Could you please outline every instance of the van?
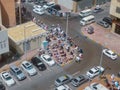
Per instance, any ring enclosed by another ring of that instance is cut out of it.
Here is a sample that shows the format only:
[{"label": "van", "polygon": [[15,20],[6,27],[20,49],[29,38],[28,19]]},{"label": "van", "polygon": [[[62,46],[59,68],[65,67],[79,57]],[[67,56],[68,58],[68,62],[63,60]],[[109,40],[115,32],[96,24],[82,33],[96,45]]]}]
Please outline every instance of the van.
[{"label": "van", "polygon": [[95,19],[93,15],[89,15],[91,16],[84,17],[80,22],[80,24],[84,26],[85,25],[95,22]]},{"label": "van", "polygon": [[84,10],[79,13],[80,17],[84,17],[88,16],[92,14],[92,10],[90,9],[86,9],[88,10]]}]

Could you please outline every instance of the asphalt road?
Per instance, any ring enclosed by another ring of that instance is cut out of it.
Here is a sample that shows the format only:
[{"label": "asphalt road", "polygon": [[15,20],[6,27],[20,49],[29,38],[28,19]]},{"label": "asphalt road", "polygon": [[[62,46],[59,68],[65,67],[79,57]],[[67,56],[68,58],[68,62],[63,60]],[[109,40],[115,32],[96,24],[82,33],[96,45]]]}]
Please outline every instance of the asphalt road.
[{"label": "asphalt road", "polygon": [[[103,47],[99,45],[82,35],[80,31],[81,27],[79,23],[79,16],[73,18],[69,18],[69,22],[68,33],[69,36],[73,37],[74,42],[82,48],[84,52],[84,59],[79,64],[74,62],[74,61],[68,64],[63,67],[56,66],[52,67],[48,67],[48,70],[47,70],[43,72],[39,72],[39,74],[33,77],[28,77],[25,81],[17,82],[17,85],[14,86],[9,88],[7,87],[8,90],[53,90],[54,86],[54,81],[57,77],[62,75],[66,73],[67,73],[71,74],[75,76],[79,74],[85,74],[87,70],[88,70],[94,66],[95,66],[99,65],[101,54],[102,48]],[[119,66],[120,60],[120,56],[117,61],[112,61],[111,59],[103,55],[103,59],[102,66],[106,69],[105,73],[112,73],[116,74],[119,71],[120,65]],[[59,17],[46,15],[41,16],[34,14],[37,19],[41,20],[45,23],[49,25],[56,24],[58,24],[59,23],[62,27],[64,31],[66,28],[66,20],[62,18],[57,18]],[[105,10],[99,14],[95,14],[96,18],[97,21],[104,17],[104,16],[108,16],[108,11],[109,11],[108,7],[105,7]],[[73,90],[77,90],[74,88],[73,88],[70,84],[70,86]],[[32,10],[30,5],[29,11],[30,10]]]}]

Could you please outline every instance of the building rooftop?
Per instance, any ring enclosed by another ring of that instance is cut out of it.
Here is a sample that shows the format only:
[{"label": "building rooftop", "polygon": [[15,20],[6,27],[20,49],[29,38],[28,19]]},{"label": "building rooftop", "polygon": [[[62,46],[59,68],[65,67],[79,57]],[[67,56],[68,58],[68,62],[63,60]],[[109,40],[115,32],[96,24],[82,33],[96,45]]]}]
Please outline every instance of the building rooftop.
[{"label": "building rooftop", "polygon": [[18,25],[17,26],[10,28],[8,28],[8,35],[13,41],[17,43],[17,42],[21,42],[25,40],[25,37],[27,41],[29,38],[29,40],[35,37],[40,36],[40,35],[45,33],[46,31],[38,26],[38,25],[31,21],[20,25]]}]

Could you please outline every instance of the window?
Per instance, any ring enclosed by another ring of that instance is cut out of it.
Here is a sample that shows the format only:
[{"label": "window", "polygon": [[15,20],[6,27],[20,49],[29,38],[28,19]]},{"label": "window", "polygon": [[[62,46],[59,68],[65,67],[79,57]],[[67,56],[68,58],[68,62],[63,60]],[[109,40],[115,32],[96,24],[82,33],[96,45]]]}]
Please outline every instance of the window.
[{"label": "window", "polygon": [[116,0],[119,2],[120,2],[120,0]]},{"label": "window", "polygon": [[120,14],[120,7],[117,7],[116,10],[116,12]]}]

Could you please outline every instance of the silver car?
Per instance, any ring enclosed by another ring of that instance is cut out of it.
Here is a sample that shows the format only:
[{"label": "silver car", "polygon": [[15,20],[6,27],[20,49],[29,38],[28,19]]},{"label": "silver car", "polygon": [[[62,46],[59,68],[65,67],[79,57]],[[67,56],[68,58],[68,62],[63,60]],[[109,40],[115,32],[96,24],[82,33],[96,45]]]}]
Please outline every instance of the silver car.
[{"label": "silver car", "polygon": [[72,76],[70,75],[64,75],[62,76],[61,76],[55,80],[55,86],[59,86],[70,82],[72,80]]},{"label": "silver car", "polygon": [[73,86],[77,87],[82,84],[89,80],[89,78],[88,77],[83,75],[79,75],[78,77],[73,78],[71,82]]},{"label": "silver car", "polygon": [[19,80],[23,80],[27,77],[25,75],[20,68],[19,68],[15,65],[11,65],[10,67],[10,71],[12,75],[13,75]]}]

